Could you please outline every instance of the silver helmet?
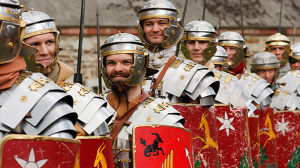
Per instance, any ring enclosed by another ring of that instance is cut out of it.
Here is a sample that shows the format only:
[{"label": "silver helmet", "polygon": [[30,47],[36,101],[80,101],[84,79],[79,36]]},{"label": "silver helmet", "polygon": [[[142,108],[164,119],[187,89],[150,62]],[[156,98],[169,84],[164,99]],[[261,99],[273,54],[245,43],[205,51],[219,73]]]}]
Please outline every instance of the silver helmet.
[{"label": "silver helmet", "polygon": [[266,45],[265,51],[271,52],[271,48],[270,47],[275,45],[284,46],[285,46],[285,50],[282,54],[282,58],[280,61],[279,59],[280,63],[281,66],[285,66],[289,58],[289,55],[291,51],[290,40],[284,35],[280,33],[276,33],[276,34],[270,36],[265,43]]},{"label": "silver helmet", "polygon": [[[22,20],[28,23],[26,24],[24,39],[26,39],[35,36],[48,33],[53,33],[55,37],[56,45],[56,50],[55,57],[52,63],[51,68],[55,67],[53,66],[56,62],[58,53],[59,53],[59,31],[58,31],[54,22],[55,18],[50,18],[46,13],[38,11],[29,11],[22,13]],[[35,62],[35,56],[27,56],[29,57],[25,57],[25,60],[27,65],[27,69],[31,71],[38,72],[42,72],[44,68],[43,65]]]},{"label": "silver helmet", "polygon": [[[154,74],[158,72],[156,69],[149,68],[148,63],[149,65],[149,57],[147,53],[146,53],[144,49],[143,44],[137,36],[131,34],[125,33],[121,33],[110,36],[101,47],[101,54],[103,62],[106,62],[105,61],[105,57],[109,56],[109,55],[125,53],[128,54],[133,54],[134,56],[134,64],[131,66],[130,71],[130,75],[129,77],[125,79],[124,84],[128,86],[133,86],[141,84],[145,76],[149,76]],[[106,75],[106,68],[105,63],[103,63],[102,66],[102,73],[103,79],[106,85],[109,90],[111,88],[112,84],[108,79]]]},{"label": "silver helmet", "polygon": [[223,71],[228,72],[229,64],[228,60],[228,56],[225,49],[222,47],[217,45],[216,47],[217,49],[216,53],[214,55],[211,59],[214,65],[221,65],[221,71]]},{"label": "silver helmet", "polygon": [[19,55],[23,56],[32,54],[36,53],[36,49],[33,48],[28,46],[24,45],[23,40],[24,32],[24,28],[26,24],[26,23],[21,20],[21,16],[20,16],[22,5],[19,4],[18,0],[0,0],[0,22],[1,26],[0,39],[1,43],[0,48],[0,64],[3,64],[8,63],[12,61]]},{"label": "silver helmet", "polygon": [[246,48],[245,43],[245,42],[242,36],[236,32],[230,31],[229,31],[222,33],[219,37],[218,41],[218,45],[219,45],[223,47],[228,46],[237,47],[237,50],[233,57],[233,63],[231,63],[229,67],[232,69],[236,68],[244,59],[245,58],[245,54],[244,49]]},{"label": "silver helmet", "polygon": [[183,28],[179,25],[177,16],[179,12],[172,3],[166,0],[150,0],[138,11],[139,19],[138,32],[138,36],[144,44],[144,46],[147,50],[149,48],[149,44],[146,40],[144,34],[142,21],[149,19],[162,18],[169,19],[169,25],[164,29],[163,33],[166,38],[160,45],[164,48],[168,48],[173,46],[178,43],[181,38],[183,34]]},{"label": "silver helmet", "polygon": [[300,44],[293,44],[291,47],[292,51],[291,53],[291,57],[289,59],[290,64],[293,64],[299,61],[300,61]]},{"label": "silver helmet", "polygon": [[200,41],[207,41],[209,42],[209,46],[203,51],[204,58],[202,62],[200,63],[203,65],[207,63],[214,55],[217,49],[216,48],[216,42],[215,44],[216,38],[216,32],[213,26],[209,23],[205,21],[202,21],[196,20],[187,24],[184,29],[184,34],[182,38],[182,43],[181,48],[182,52],[187,59],[190,59],[190,55],[188,49],[186,48],[186,44],[185,42],[189,40]]},{"label": "silver helmet", "polygon": [[253,73],[257,73],[258,70],[275,69],[276,69],[276,72],[273,81],[271,85],[273,86],[275,82],[278,77],[279,73],[280,63],[277,59],[275,55],[270,52],[268,52],[262,51],[264,52],[260,52],[255,55],[254,55],[253,59],[251,63],[251,72]]}]

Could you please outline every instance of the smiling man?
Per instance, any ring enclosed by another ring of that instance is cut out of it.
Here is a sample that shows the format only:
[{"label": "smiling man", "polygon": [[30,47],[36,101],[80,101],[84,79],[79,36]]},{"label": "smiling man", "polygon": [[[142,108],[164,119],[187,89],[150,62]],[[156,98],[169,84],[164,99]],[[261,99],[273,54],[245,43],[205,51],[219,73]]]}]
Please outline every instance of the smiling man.
[{"label": "smiling man", "polygon": [[115,166],[120,168],[129,167],[132,163],[131,138],[133,134],[132,129],[134,126],[142,124],[162,124],[183,127],[184,119],[174,108],[168,105],[160,113],[156,113],[153,107],[157,107],[162,104],[167,104],[160,98],[157,99],[150,97],[147,93],[142,90],[141,84],[145,76],[153,75],[157,70],[148,67],[148,54],[144,51],[142,42],[136,36],[126,33],[119,33],[108,38],[101,47],[101,50],[103,62],[102,71],[103,79],[107,88],[111,89],[107,96],[108,106],[108,110],[115,115],[113,117],[109,122],[110,127],[112,130],[110,135],[113,139],[113,150],[116,158],[115,161]]},{"label": "smiling man", "polygon": [[144,42],[146,51],[149,55],[150,62],[149,63],[150,66],[158,69],[166,64],[170,57],[174,55],[176,50],[176,46],[175,46],[180,39],[183,33],[183,28],[179,25],[177,16],[179,12],[172,3],[166,0],[152,0],[147,2],[140,11],[138,11],[139,16],[138,35],[142,42]]},{"label": "smiling man", "polygon": [[182,52],[187,59],[191,59],[193,61],[201,64],[209,68],[210,70],[214,68],[214,66],[210,60],[212,58],[216,51],[216,32],[213,26],[209,23],[205,21],[200,21],[196,20],[191,22],[187,24],[184,30],[184,34],[182,38],[183,42],[181,47],[182,51]]},{"label": "smiling man", "polygon": [[25,58],[27,65],[28,70],[36,72],[40,72],[57,83],[57,84],[61,86],[64,84],[65,80],[72,76],[74,72],[72,68],[68,65],[62,62],[57,60],[57,57],[60,49],[59,46],[59,33],[54,22],[54,18],[50,18],[48,15],[43,12],[35,11],[30,11],[22,13],[22,19],[28,23],[25,30],[24,42],[29,45],[37,49],[38,53],[33,56]]}]

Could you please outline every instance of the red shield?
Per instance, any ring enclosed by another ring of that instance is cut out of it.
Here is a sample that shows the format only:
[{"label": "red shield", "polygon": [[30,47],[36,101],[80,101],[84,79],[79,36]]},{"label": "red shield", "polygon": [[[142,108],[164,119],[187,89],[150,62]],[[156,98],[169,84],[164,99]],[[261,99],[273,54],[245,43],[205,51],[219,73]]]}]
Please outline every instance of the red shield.
[{"label": "red shield", "polygon": [[194,154],[195,167],[217,167],[217,155],[218,147],[216,139],[217,139],[216,122],[214,111],[210,111],[206,108],[199,105],[193,104],[195,105],[173,105],[173,107],[180,111],[182,116],[186,119],[184,127],[192,131],[194,136],[193,146]]},{"label": "red shield", "polygon": [[74,168],[77,157],[80,147],[80,141],[71,139],[61,138],[57,138],[41,136],[21,135],[8,135],[2,139],[1,144],[1,163],[0,167],[18,168],[25,167],[60,168]]},{"label": "red shield", "polygon": [[287,167],[288,163],[292,158],[292,154],[295,149],[295,144],[296,138],[299,132],[299,117],[298,113],[291,111],[281,111],[279,112],[275,112],[274,118],[275,124],[275,130],[277,146],[277,161],[278,167]]},{"label": "red shield", "polygon": [[113,168],[114,166],[113,156],[112,147],[112,142],[111,137],[99,136],[78,136],[77,139],[81,140],[80,155],[80,167],[85,168],[83,167],[96,168]]},{"label": "red shield", "polygon": [[263,108],[263,112],[260,111],[262,110],[257,110],[256,109],[255,114],[259,116],[259,128],[260,148],[260,161],[262,165],[261,168],[273,166],[274,167],[277,163],[277,151],[275,150],[277,146],[276,143],[275,127],[274,122],[274,110],[271,108]]},{"label": "red shield", "polygon": [[252,116],[248,118],[249,122],[249,127],[250,143],[250,147],[251,159],[256,166],[260,165],[260,156],[259,133],[259,117],[257,116]]},{"label": "red shield", "polygon": [[227,105],[215,105],[214,108],[217,120],[216,122],[218,131],[218,136],[217,138],[219,151],[218,154],[219,163],[219,167],[225,167],[229,168],[234,167],[240,167],[240,165],[250,166],[252,164],[249,152],[250,137],[249,137],[247,108],[242,108],[232,109]]},{"label": "red shield", "polygon": [[192,149],[193,137],[192,132],[187,129],[183,128],[176,127],[163,125],[138,125],[133,128],[133,166],[136,168],[146,167],[149,168],[156,168],[160,167],[167,168],[193,168],[193,162]]}]

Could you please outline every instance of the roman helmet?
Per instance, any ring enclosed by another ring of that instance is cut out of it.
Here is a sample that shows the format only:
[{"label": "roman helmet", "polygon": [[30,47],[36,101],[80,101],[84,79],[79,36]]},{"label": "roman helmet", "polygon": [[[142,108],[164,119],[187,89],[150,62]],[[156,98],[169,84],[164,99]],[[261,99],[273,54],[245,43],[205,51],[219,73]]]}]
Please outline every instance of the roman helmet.
[{"label": "roman helmet", "polygon": [[217,50],[213,57],[211,59],[214,65],[220,65],[221,67],[221,71],[228,72],[229,67],[228,56],[225,49],[222,47],[217,45],[217,47],[216,45]]},{"label": "roman helmet", "polygon": [[169,48],[173,46],[178,43],[181,38],[183,34],[183,28],[179,25],[179,21],[177,18],[177,16],[179,12],[174,6],[172,3],[166,0],[151,0],[146,3],[142,8],[142,9],[138,11],[139,18],[138,23],[138,35],[141,40],[144,44],[145,49],[148,49],[150,44],[147,42],[144,35],[143,26],[142,22],[147,19],[164,18],[169,19],[169,25],[165,28],[163,32],[166,39],[162,42],[161,46],[164,48]]},{"label": "roman helmet", "polygon": [[271,85],[273,87],[277,78],[278,78],[280,65],[280,62],[279,62],[274,54],[270,52],[268,52],[262,51],[264,52],[260,52],[255,55],[254,55],[253,59],[251,63],[251,72],[253,73],[257,73],[258,70],[265,69],[276,69],[276,72],[272,82]]},{"label": "roman helmet", "polygon": [[245,56],[245,50],[246,48],[244,40],[242,36],[236,32],[230,31],[229,31],[222,33],[219,37],[218,41],[218,45],[223,47],[228,46],[237,47],[237,50],[233,57],[233,63],[232,63],[229,65],[230,69],[234,69],[235,68],[244,60]]},{"label": "roman helmet", "polygon": [[300,44],[293,44],[291,47],[292,50],[291,55],[289,59],[290,64],[293,64],[299,61],[300,61]]},{"label": "roman helmet", "polygon": [[26,23],[21,20],[22,17],[20,16],[21,11],[22,5],[20,5],[18,0],[0,0],[0,22],[1,26],[0,39],[1,43],[0,48],[0,64],[3,64],[8,63],[12,61],[19,55],[24,56],[33,54],[37,52],[37,50],[24,44],[23,42],[24,30]]},{"label": "roman helmet", "polygon": [[285,66],[289,58],[289,55],[291,51],[290,42],[290,40],[284,35],[280,33],[277,33],[269,37],[265,43],[266,45],[265,51],[271,52],[270,46],[278,45],[281,46],[285,46],[285,50],[282,54],[282,58],[280,61],[279,59],[280,63],[281,66]]},{"label": "roman helmet", "polygon": [[207,41],[209,42],[209,46],[203,51],[204,60],[200,63],[203,65],[204,65],[213,57],[216,52],[217,48],[216,47],[216,32],[213,26],[209,23],[205,21],[202,21],[196,20],[187,24],[184,29],[184,34],[182,38],[182,43],[181,48],[182,52],[187,59],[190,59],[189,55],[190,55],[188,50],[186,47],[186,41],[190,40],[199,41]]},{"label": "roman helmet", "polygon": [[[26,39],[35,36],[48,33],[53,33],[55,37],[56,45],[56,50],[55,57],[53,61],[51,66],[53,70],[54,66],[53,65],[55,64],[57,60],[57,56],[59,52],[59,31],[58,31],[54,22],[55,18],[50,18],[48,15],[43,12],[37,11],[28,11],[22,13],[22,17],[23,21],[27,22],[27,26],[26,24],[24,39]],[[33,71],[36,72],[41,72],[44,70],[44,66],[41,64],[35,62],[35,55],[30,55],[32,56],[25,57],[25,59],[27,66],[27,70]]]},{"label": "roman helmet", "polygon": [[102,73],[103,79],[108,89],[111,89],[112,83],[108,79],[106,75],[105,60],[106,56],[117,54],[125,53],[126,54],[133,54],[134,58],[134,62],[130,69],[130,75],[129,77],[125,79],[124,84],[128,86],[135,86],[141,84],[145,76],[149,76],[154,74],[158,72],[158,70],[150,68],[148,65],[149,65],[149,57],[147,53],[146,53],[144,49],[143,44],[137,36],[131,34],[125,33],[120,33],[111,36],[107,39],[101,47],[101,56],[103,61],[102,68]]}]

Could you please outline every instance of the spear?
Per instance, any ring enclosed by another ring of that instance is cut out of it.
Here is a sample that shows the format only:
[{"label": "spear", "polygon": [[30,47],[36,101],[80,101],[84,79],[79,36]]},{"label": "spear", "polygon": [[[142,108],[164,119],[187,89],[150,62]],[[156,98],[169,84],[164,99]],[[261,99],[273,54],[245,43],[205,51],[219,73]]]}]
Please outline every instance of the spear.
[{"label": "spear", "polygon": [[[180,22],[180,26],[183,27],[184,23],[185,16],[187,8],[188,0],[186,0],[185,3],[184,9],[181,21]],[[175,56],[178,56],[179,52],[180,42],[178,42],[176,48]]]},{"label": "spear", "polygon": [[282,12],[283,0],[281,0],[281,5],[280,12],[279,25],[279,33],[281,33],[281,26]]},{"label": "spear", "polygon": [[79,41],[78,54],[77,69],[77,73],[74,74],[74,82],[82,84],[82,80],[81,67],[82,49],[83,35],[84,24],[84,20],[85,4],[85,0],[82,0],[81,10],[80,27]]},{"label": "spear", "polygon": [[102,62],[101,61],[100,46],[100,41],[99,26],[99,11],[97,6],[97,11],[96,15],[97,21],[97,54],[98,58],[97,56],[98,60],[98,93],[101,94],[102,94],[102,88],[101,73],[101,66]]},{"label": "spear", "polygon": [[203,12],[202,19],[204,22],[205,18],[205,14],[206,4],[206,0],[204,0]]}]

